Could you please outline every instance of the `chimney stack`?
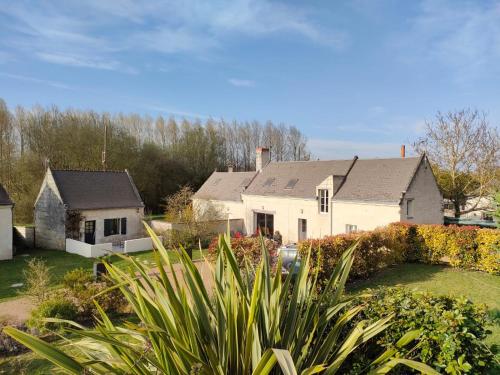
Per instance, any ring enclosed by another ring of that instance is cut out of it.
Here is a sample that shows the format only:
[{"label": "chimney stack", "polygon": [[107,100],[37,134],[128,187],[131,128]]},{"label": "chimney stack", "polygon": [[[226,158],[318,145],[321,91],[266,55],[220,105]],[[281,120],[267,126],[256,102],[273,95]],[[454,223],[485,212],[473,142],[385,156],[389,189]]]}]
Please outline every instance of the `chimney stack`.
[{"label": "chimney stack", "polygon": [[234,171],[234,166],[231,164],[229,164],[228,167],[228,172],[231,173]]},{"label": "chimney stack", "polygon": [[401,157],[401,158],[405,158],[405,145],[401,145],[401,151],[400,149]]},{"label": "chimney stack", "polygon": [[270,161],[270,152],[269,148],[262,147],[258,147],[256,150],[256,171],[261,171]]}]

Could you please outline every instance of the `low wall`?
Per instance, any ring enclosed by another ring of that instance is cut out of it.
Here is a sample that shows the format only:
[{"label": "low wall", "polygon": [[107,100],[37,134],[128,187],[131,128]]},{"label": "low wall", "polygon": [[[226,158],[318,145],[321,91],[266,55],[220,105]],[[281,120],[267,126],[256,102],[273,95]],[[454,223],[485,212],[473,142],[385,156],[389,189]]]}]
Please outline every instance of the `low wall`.
[{"label": "low wall", "polygon": [[[124,253],[130,253],[143,251],[152,250],[154,246],[153,245],[152,239],[148,237],[148,238],[135,239],[131,240],[124,241]],[[159,238],[161,242],[162,241],[162,237],[160,236]]]},{"label": "low wall", "polygon": [[96,258],[101,256],[108,255],[112,250],[112,243],[108,243],[92,245],[79,241],[71,239],[66,239],[66,251],[70,253],[76,254],[88,258]]},{"label": "low wall", "polygon": [[35,228],[32,226],[16,226],[14,227],[18,234],[20,239],[23,243],[23,245],[29,248],[33,248],[34,246],[35,232]]},{"label": "low wall", "polygon": [[[239,232],[245,234],[244,219],[230,219],[228,220],[220,220],[206,223],[208,225],[212,225],[214,232],[219,233],[226,233],[227,231],[228,221],[231,233]],[[150,223],[151,228],[157,233],[163,233],[166,231],[175,229],[181,231],[185,228],[185,224],[168,222],[160,220],[152,220]]]}]

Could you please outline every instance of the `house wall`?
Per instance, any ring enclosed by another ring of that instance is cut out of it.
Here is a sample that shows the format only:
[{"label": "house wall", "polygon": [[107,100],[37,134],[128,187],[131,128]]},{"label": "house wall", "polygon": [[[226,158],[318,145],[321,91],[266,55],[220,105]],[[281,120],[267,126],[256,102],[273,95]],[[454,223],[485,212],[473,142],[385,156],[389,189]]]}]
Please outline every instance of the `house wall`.
[{"label": "house wall", "polygon": [[398,222],[400,219],[400,207],[396,204],[379,204],[371,202],[368,203],[339,201],[334,200],[332,206],[333,234],[346,233],[346,224],[357,225],[357,231],[372,230],[378,227],[387,225],[393,222]]},{"label": "house wall", "polygon": [[[442,224],[444,220],[443,209],[443,199],[438,187],[430,166],[428,162],[425,158],[418,168],[414,178],[407,191],[402,202],[401,207],[400,220],[406,222],[418,224]],[[413,199],[413,214],[407,217],[406,212],[408,199]]]},{"label": "house wall", "polygon": [[[84,242],[84,227],[85,221],[96,220],[95,237],[96,244],[103,243],[115,243],[130,239],[138,238],[143,236],[145,231],[142,221],[144,214],[144,208],[124,208],[122,209],[82,210],[81,212],[82,220],[80,226],[80,240]],[[116,218],[127,218],[127,235],[122,235],[104,236],[104,219],[113,219]]]},{"label": "house wall", "polygon": [[35,234],[35,246],[38,247],[50,249],[65,250],[65,244],[66,235],[65,221],[66,211],[52,175],[49,171],[46,175],[41,187],[35,206],[34,214]]},{"label": "house wall", "polygon": [[242,201],[239,202],[235,201],[222,201],[210,200],[195,198],[193,201],[193,208],[197,213],[205,211],[211,205],[221,213],[221,219],[240,219],[244,218],[245,214],[245,207]]},{"label": "house wall", "polygon": [[299,219],[307,219],[307,238],[320,238],[326,235],[330,234],[330,213],[319,213],[318,201],[315,199],[308,199],[244,195],[243,200],[245,207],[245,227],[248,234],[256,233],[256,227],[255,214],[259,212],[266,213],[274,215],[274,230],[279,231],[282,236],[284,243],[298,242],[299,232]]},{"label": "house wall", "polygon": [[13,234],[12,223],[12,206],[0,206],[0,260],[12,259],[13,253],[13,239],[12,232]]}]

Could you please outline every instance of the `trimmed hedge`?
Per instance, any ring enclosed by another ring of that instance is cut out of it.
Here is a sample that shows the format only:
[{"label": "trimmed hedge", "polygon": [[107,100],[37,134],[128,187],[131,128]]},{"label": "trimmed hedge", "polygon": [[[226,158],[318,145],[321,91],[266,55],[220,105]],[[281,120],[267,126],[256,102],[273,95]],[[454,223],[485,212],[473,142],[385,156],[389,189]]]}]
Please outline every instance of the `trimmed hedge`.
[{"label": "trimmed hedge", "polygon": [[380,269],[392,264],[413,261],[418,261],[432,264],[448,262],[451,266],[483,271],[495,274],[500,274],[500,229],[479,229],[475,227],[467,227],[436,225],[415,225],[403,223],[396,223],[372,231],[338,235],[304,241],[299,244],[299,253],[305,257],[310,247],[313,264],[317,267],[321,279],[326,280],[333,270],[343,251],[356,241],[360,240],[350,275],[352,279],[366,278]]}]

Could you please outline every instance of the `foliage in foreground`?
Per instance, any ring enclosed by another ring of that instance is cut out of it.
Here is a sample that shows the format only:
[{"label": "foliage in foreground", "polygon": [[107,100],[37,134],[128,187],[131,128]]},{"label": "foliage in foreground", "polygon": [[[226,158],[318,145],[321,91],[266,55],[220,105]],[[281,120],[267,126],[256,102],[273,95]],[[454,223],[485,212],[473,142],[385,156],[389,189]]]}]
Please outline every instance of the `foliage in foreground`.
[{"label": "foliage in foreground", "polygon": [[[79,374],[85,370],[98,374],[152,374],[265,374],[276,373],[308,375],[318,373],[335,374],[350,355],[390,326],[391,315],[372,323],[362,319],[347,331],[348,324],[366,307],[362,305],[345,309],[351,302],[343,298],[343,291],[353,260],[354,245],[344,252],[322,294],[317,294],[316,275],[310,275],[310,258],[306,255],[296,276],[289,275],[283,280],[279,263],[276,274],[272,276],[267,249],[262,245],[262,260],[254,272],[241,272],[227,238],[220,237],[217,261],[211,272],[213,289],[208,288],[196,266],[181,248],[180,257],[183,281],[177,277],[166,251],[152,231],[148,228],[158,250],[156,257],[158,272],[153,276],[150,269],[129,257],[130,271],[125,272],[111,265],[107,265],[111,278],[127,299],[140,321],[138,325],[130,322],[117,327],[100,308],[100,321],[94,329],[87,329],[72,322],[75,328],[70,330],[79,340],[57,348],[13,328],[5,328],[6,332],[40,355],[70,373]],[[399,350],[413,341],[420,331],[414,330],[403,335],[390,350],[385,352],[359,373],[372,372],[383,375],[399,364],[408,365],[430,375],[437,373],[425,364],[398,357]],[[167,276],[165,269],[172,271],[171,277]]]},{"label": "foliage in foreground", "polygon": [[[374,291],[366,308],[351,321],[350,325],[354,325],[361,320],[377,320],[389,313],[394,314],[393,324],[373,341],[366,343],[347,361],[350,368],[358,368],[369,363],[385,349],[392,347],[394,341],[407,331],[422,328],[421,334],[416,339],[417,345],[410,350],[406,347],[400,350],[405,357],[417,360],[430,365],[444,373],[453,374],[482,374],[494,365],[495,358],[483,341],[488,332],[485,327],[488,323],[488,315],[485,307],[475,304],[463,297],[434,296],[427,293],[414,292],[401,288],[382,288]],[[361,303],[366,299],[360,296],[354,303]],[[402,373],[407,373],[407,369],[402,368]]]}]

